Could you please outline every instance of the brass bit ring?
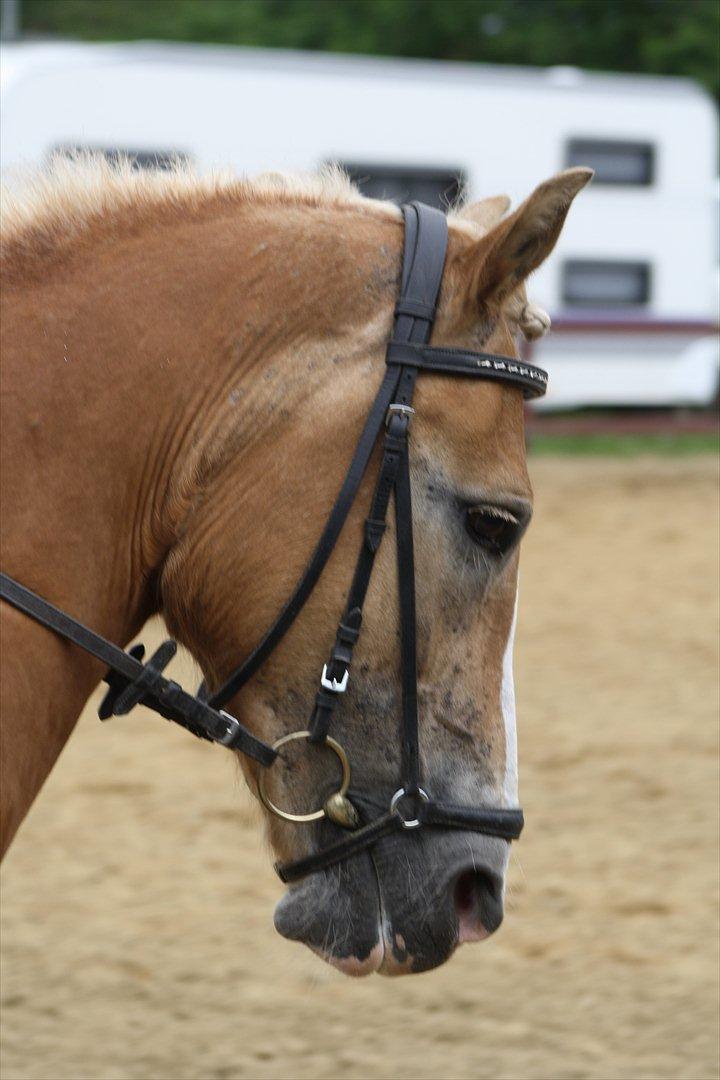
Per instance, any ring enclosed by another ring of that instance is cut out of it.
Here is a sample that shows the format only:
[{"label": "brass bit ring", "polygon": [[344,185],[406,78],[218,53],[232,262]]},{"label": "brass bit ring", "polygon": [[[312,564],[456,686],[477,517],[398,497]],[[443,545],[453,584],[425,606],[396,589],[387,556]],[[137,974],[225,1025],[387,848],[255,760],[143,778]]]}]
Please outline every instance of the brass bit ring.
[{"label": "brass bit ring", "polygon": [[[324,806],[314,811],[303,814],[295,814],[278,807],[269,797],[265,789],[266,779],[270,770],[264,770],[259,773],[258,786],[259,796],[264,806],[271,812],[281,819],[297,823],[303,823],[321,819],[326,816],[326,811]],[[331,737],[327,736],[321,745],[326,746],[333,750],[340,762],[342,769],[342,779],[340,787],[335,794],[344,799],[350,784],[350,764],[347,756],[341,745]],[[301,730],[283,736],[272,744],[273,750],[278,750],[283,746],[293,741],[309,739],[311,734],[308,730]]]}]

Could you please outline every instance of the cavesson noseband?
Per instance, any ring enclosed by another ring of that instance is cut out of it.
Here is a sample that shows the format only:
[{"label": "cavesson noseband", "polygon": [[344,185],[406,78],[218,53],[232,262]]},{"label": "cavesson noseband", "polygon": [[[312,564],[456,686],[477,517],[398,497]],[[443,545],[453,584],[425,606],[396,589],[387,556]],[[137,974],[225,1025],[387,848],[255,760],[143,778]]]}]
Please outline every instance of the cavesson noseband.
[{"label": "cavesson noseband", "polygon": [[[521,809],[458,806],[434,799],[423,786],[418,728],[415,583],[408,440],[416,380],[422,372],[488,379],[518,388],[527,399],[546,392],[547,376],[541,369],[512,357],[429,345],[444,268],[448,233],[445,214],[417,202],[403,207],[405,230],[401,288],[395,311],[393,335],[387,347],[385,375],[371,407],[347,473],[308,566],[287,603],[254,650],[210,697],[202,686],[195,697],[161,674],[177,649],[174,641],[165,641],[145,663],[141,644],[125,652],[3,573],[0,596],[26,614],[102,660],[110,668],[104,677],[110,688],[99,708],[100,719],[126,714],[139,702],[202,737],[247,754],[267,769],[285,744],[299,739],[326,746],[335,752],[343,769],[341,787],[318,810],[294,815],[275,806],[266,792],[264,772],[260,774],[259,793],[267,809],[286,820],[304,822],[326,817],[345,831],[334,843],[295,862],[275,866],[282,881],[291,882],[357,854],[392,832],[430,826],[472,830],[509,841],[518,838],[524,823]],[[376,555],[384,535],[390,496],[394,493],[400,622],[401,732],[401,775],[387,812],[370,820],[356,808],[366,800],[350,791],[350,764],[342,747],[329,733],[334,709],[347,688],[353,652],[361,631],[363,608]],[[285,735],[270,746],[258,739],[223,708],[246,684],[275,649],[304,606],[331,555],[355,499],[383,427],[381,461],[353,577],[331,655],[323,669],[308,729]]]}]

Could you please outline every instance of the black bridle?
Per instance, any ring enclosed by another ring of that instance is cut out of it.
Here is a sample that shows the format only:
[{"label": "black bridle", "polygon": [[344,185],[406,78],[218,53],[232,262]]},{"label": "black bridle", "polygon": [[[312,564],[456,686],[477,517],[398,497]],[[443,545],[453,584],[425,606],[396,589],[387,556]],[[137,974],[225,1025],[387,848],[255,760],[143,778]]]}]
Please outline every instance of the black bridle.
[{"label": "black bridle", "polygon": [[[416,380],[421,372],[488,379],[520,388],[526,398],[541,396],[547,387],[547,373],[534,366],[507,356],[430,346],[428,342],[433,327],[447,248],[446,215],[417,202],[403,207],[405,230],[401,291],[396,305],[393,335],[387,349],[385,375],[370,410],[342,486],[308,566],[287,603],[254,650],[209,698],[202,686],[195,697],[161,674],[177,649],[174,641],[167,641],[143,664],[144,648],[138,644],[127,653],[3,573],[0,578],[0,596],[37,621],[102,660],[109,668],[104,678],[110,687],[98,710],[101,719],[127,714],[139,702],[201,737],[242,752],[268,768],[284,743],[299,738],[334,749],[343,766],[343,785],[318,812],[295,816],[278,809],[267,796],[262,773],[259,792],[267,808],[287,820],[308,821],[325,816],[348,831],[332,844],[300,860],[275,867],[282,881],[291,882],[360,852],[393,831],[429,826],[472,830],[509,841],[519,837],[524,822],[521,809],[459,806],[432,799],[422,786],[418,725],[415,584],[408,439]],[[394,494],[400,619],[402,714],[401,737],[401,772],[398,788],[386,813],[365,822],[347,796],[351,770],[344,751],[329,734],[334,709],[346,688],[353,654],[361,629],[363,608],[377,552],[383,537],[391,494]],[[257,738],[223,708],[247,683],[276,648],[304,606],[331,555],[352,506],[383,428],[381,463],[364,529],[360,552],[331,655],[323,670],[308,730],[285,736],[271,747]]]}]

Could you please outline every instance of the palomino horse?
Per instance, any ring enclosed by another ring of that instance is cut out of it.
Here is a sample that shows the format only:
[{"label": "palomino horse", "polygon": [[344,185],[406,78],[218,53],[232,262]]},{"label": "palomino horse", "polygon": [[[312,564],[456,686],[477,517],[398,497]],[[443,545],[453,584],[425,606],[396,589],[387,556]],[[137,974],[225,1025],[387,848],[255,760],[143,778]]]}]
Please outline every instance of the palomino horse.
[{"label": "palomino horse", "polygon": [[[199,662],[210,686],[217,686],[254,644],[293,588],[335,493],[376,388],[392,323],[402,256],[402,221],[395,206],[364,199],[337,173],[314,179],[202,180],[183,173],[144,175],[95,163],[58,166],[7,202],[3,239],[3,570],[114,641],[127,642],[158,611]],[[531,492],[525,465],[522,396],[516,388],[431,375],[418,384],[412,440],[422,754],[435,784],[454,802],[513,808],[518,803],[511,660],[519,541],[531,514]],[[444,963],[459,942],[485,938],[501,921],[508,842],[464,831],[420,830],[417,837],[388,836],[338,868],[306,878],[286,892],[275,915],[280,933],[304,942],[348,973],[419,971]],[[505,198],[489,199],[450,215],[448,251],[433,342],[512,355],[517,326],[533,337],[544,331],[547,319],[524,300],[523,281],[551,252],[573,199],[591,174],[576,168],[546,181],[509,217]],[[101,672],[98,662],[5,604],[1,606],[4,649],[2,825],[6,846],[47,776]],[[306,725],[321,660],[327,655],[357,545],[368,479],[321,580],[284,642],[232,703],[232,712],[266,742]],[[335,727],[363,791],[391,792],[399,754],[393,718],[398,715],[396,585],[391,544],[381,548],[365,611],[354,679]],[[272,768],[273,798],[297,809],[328,775],[327,751],[297,746]],[[269,839],[280,859],[297,859],[313,848],[313,826],[294,827],[271,817]],[[248,784],[256,791],[259,769],[243,759]]]}]

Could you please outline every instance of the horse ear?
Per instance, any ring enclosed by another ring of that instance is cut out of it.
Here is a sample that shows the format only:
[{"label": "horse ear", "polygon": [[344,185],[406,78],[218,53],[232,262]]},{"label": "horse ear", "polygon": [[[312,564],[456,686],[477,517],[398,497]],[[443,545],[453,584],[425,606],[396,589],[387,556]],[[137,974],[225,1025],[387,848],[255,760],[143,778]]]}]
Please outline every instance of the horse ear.
[{"label": "horse ear", "polygon": [[479,226],[486,232],[499,223],[510,206],[512,200],[506,195],[496,195],[467,205],[461,208],[457,214],[460,218],[471,222]]},{"label": "horse ear", "polygon": [[520,207],[497,225],[475,245],[475,263],[477,267],[473,283],[474,295],[481,301],[495,300],[500,303],[522,283],[547,257],[555,245],[573,199],[592,177],[593,171],[587,168],[574,168],[558,174],[540,185]]}]

